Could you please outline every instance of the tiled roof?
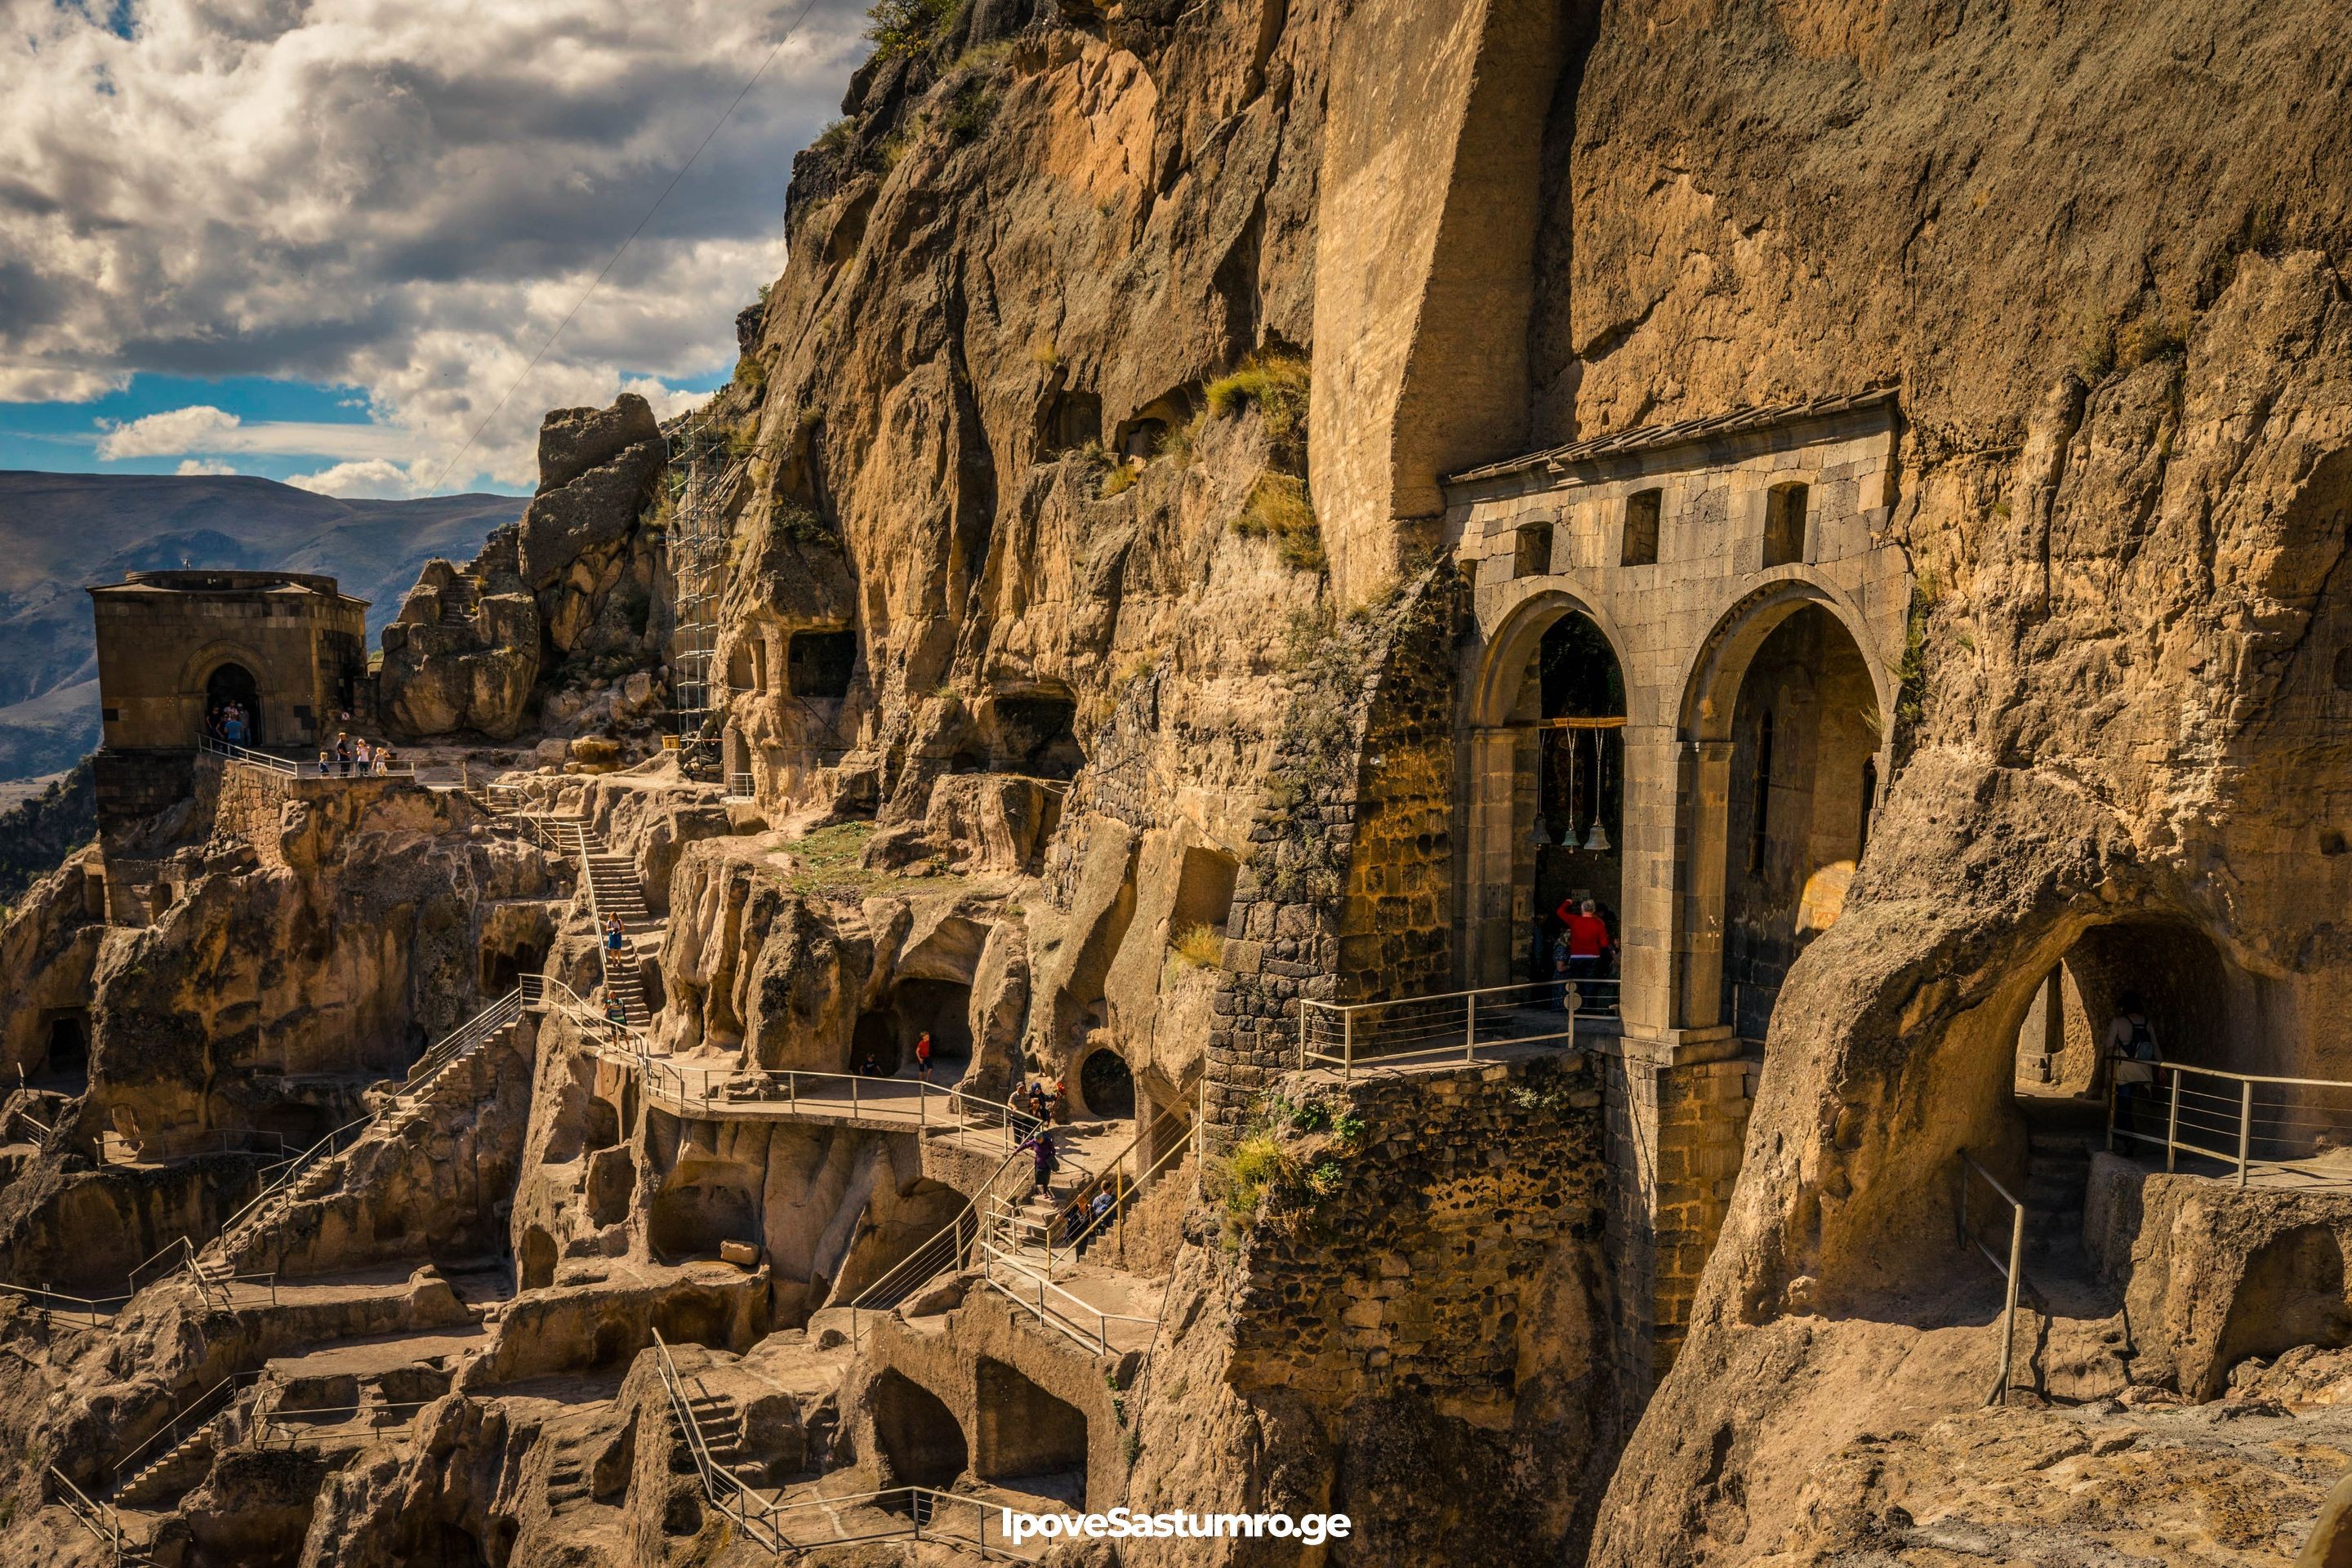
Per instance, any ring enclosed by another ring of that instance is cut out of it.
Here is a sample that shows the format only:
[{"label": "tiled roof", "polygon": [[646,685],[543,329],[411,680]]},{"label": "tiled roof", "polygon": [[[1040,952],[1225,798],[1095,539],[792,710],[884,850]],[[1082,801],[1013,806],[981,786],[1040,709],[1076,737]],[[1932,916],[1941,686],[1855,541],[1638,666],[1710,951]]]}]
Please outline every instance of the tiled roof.
[{"label": "tiled roof", "polygon": [[1598,458],[1670,447],[1811,418],[1893,404],[1899,389],[1888,384],[1854,393],[1819,397],[1801,403],[1769,407],[1746,407],[1725,414],[1686,420],[1669,425],[1642,427],[1539,451],[1444,476],[1446,484],[1502,477],[1531,468],[1559,467]]}]

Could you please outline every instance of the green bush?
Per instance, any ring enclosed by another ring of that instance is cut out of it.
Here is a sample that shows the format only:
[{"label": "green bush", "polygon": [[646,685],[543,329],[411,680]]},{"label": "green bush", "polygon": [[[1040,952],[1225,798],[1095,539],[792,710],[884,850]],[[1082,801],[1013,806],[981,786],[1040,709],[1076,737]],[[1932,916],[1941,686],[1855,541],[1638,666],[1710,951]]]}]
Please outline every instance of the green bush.
[{"label": "green bush", "polygon": [[867,11],[868,24],[864,36],[874,44],[876,56],[884,58],[918,54],[929,47],[959,12],[963,0],[876,0]]},{"label": "green bush", "polygon": [[1278,558],[1286,565],[1301,571],[1321,571],[1326,563],[1318,522],[1303,479],[1269,468],[1262,471],[1253,484],[1240,514],[1234,521],[1234,530],[1247,537],[1271,537],[1276,541]]}]

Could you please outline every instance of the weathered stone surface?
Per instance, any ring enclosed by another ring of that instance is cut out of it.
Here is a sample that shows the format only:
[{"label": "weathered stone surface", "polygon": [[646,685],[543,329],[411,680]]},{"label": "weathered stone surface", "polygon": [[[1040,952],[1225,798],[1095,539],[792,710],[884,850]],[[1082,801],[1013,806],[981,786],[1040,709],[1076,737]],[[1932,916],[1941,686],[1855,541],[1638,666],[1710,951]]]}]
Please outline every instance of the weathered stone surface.
[{"label": "weathered stone surface", "polygon": [[659,439],[660,430],[647,402],[635,393],[622,393],[610,408],[578,407],[551,410],[543,417],[538,446],[541,493],[560,489],[587,471],[613,461],[631,447]]}]

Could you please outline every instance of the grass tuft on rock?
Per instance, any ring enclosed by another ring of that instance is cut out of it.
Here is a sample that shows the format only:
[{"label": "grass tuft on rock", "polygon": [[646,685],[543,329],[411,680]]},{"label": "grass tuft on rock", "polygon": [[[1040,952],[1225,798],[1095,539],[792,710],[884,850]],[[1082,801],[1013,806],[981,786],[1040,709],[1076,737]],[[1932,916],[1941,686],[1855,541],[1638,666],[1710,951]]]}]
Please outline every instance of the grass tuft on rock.
[{"label": "grass tuft on rock", "polygon": [[1201,923],[1189,926],[1180,932],[1171,943],[1172,956],[1184,965],[1193,968],[1214,967],[1222,960],[1223,936],[1211,925]]},{"label": "grass tuft on rock", "polygon": [[1286,565],[1300,571],[1320,571],[1327,565],[1318,521],[1303,479],[1269,468],[1258,474],[1233,526],[1236,531],[1247,537],[1270,537],[1276,542],[1278,558]]}]

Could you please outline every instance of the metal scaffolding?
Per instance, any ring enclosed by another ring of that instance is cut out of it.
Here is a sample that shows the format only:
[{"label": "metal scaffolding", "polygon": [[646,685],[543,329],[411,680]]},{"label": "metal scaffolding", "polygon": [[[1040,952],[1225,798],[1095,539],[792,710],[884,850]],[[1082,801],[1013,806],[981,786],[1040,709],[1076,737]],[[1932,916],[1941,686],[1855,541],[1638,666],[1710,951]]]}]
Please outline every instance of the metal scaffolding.
[{"label": "metal scaffolding", "polygon": [[676,590],[676,619],[671,640],[672,705],[676,715],[682,766],[690,773],[717,774],[716,738],[704,732],[715,715],[723,712],[728,694],[723,672],[715,668],[721,598],[724,590],[732,507],[747,469],[743,460],[730,460],[723,435],[692,424],[673,439],[667,480],[673,513],[668,531],[669,565]]}]

